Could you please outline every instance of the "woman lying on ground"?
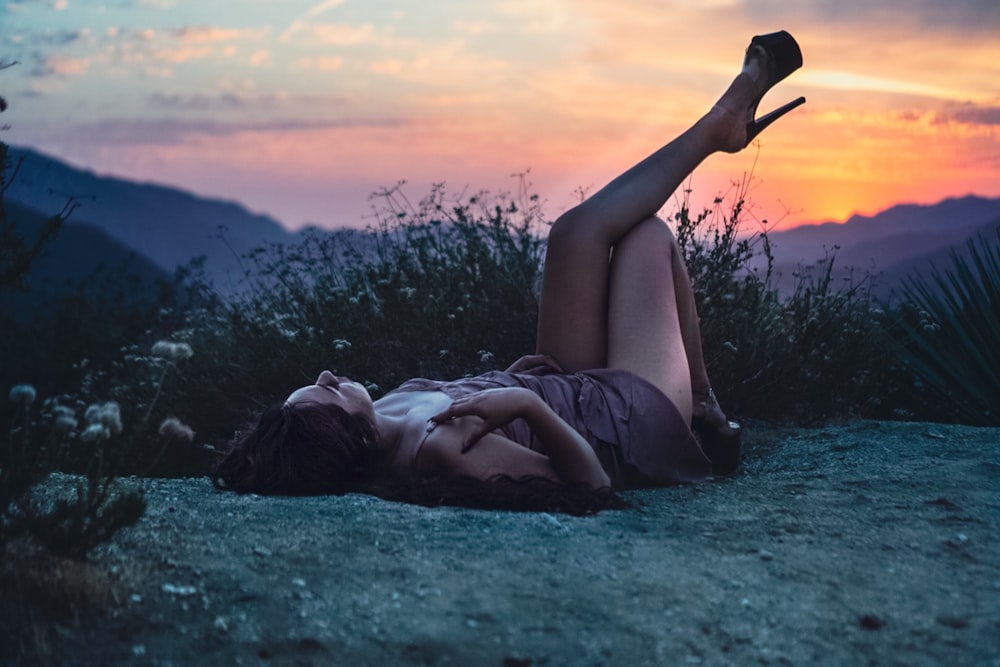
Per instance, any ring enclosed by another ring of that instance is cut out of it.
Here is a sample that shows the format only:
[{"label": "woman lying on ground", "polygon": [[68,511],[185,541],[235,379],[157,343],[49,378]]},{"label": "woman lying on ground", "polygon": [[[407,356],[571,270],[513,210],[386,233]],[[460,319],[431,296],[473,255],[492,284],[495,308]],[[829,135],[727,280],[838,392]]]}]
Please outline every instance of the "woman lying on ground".
[{"label": "woman lying on ground", "polygon": [[799,47],[787,32],[755,37],[746,52],[742,71],[715,105],[689,129],[561,217],[550,228],[541,290],[536,354],[523,357],[507,370],[449,382],[413,379],[374,402],[362,385],[327,371],[263,414],[255,429],[239,435],[212,475],[217,487],[241,492],[288,495],[363,492],[426,504],[482,505],[587,512],[614,498],[611,489],[704,481],[735,470],[739,461],[739,429],[721,411],[707,377],[692,289],[676,239],[656,213],[700,162],[715,152],[739,152],[768,124],[802,102],[803,97],[760,119],[754,119],[758,103],[767,90],[802,65]]}]

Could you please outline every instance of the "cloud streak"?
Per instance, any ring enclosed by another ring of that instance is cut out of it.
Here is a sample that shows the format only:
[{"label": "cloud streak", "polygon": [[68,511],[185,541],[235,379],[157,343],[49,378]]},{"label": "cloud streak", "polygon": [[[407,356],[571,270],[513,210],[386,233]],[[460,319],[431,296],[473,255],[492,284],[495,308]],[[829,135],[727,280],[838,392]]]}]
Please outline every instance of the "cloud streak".
[{"label": "cloud streak", "polygon": [[86,73],[91,65],[91,60],[87,58],[69,58],[58,56],[48,56],[37,62],[31,71],[31,75],[36,78],[59,77],[77,77]]},{"label": "cloud streak", "polygon": [[932,85],[875,76],[868,76],[851,72],[822,70],[816,71],[803,72],[798,78],[799,82],[808,85],[836,90],[870,91],[906,95],[917,95],[942,99],[959,99],[965,96],[963,92]]},{"label": "cloud streak", "polygon": [[406,119],[386,117],[377,118],[307,121],[296,119],[285,119],[258,121],[226,122],[209,119],[195,119],[161,118],[139,119],[125,118],[107,119],[97,122],[81,124],[74,132],[83,132],[98,139],[103,146],[178,146],[198,137],[210,137],[214,139],[243,134],[256,134],[277,135],[336,129],[387,128],[397,128],[407,125]]},{"label": "cloud streak", "polygon": [[954,110],[949,114],[950,118],[957,122],[976,125],[991,126],[1000,126],[1000,106],[976,106],[971,104],[962,108]]},{"label": "cloud streak", "polygon": [[265,38],[271,30],[267,28],[226,28],[202,25],[196,26],[189,25],[173,30],[172,34],[183,42],[192,43],[208,43],[242,41],[246,40],[253,41],[259,41]]},{"label": "cloud streak", "polygon": [[311,7],[299,17],[291,22],[280,34],[278,40],[281,43],[286,43],[299,31],[303,29],[308,28],[313,19],[344,4],[347,0],[326,0]]}]

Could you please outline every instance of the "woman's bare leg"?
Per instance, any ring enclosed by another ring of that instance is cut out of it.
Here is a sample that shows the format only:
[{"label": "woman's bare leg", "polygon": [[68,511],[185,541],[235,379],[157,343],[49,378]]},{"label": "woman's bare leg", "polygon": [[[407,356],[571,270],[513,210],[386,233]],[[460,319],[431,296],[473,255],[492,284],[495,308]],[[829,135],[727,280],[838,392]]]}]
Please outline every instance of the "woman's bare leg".
[{"label": "woman's bare leg", "polygon": [[670,265],[673,273],[674,292],[679,316],[680,333],[687,356],[690,373],[690,380],[695,400],[695,413],[698,414],[700,409],[699,400],[704,399],[711,385],[704,360],[699,318],[691,280],[688,274],[684,258],[676,239],[672,235],[669,250],[671,257]]},{"label": "woman's bare leg", "polygon": [[717,426],[729,424],[729,420],[715,399],[710,399],[711,383],[704,360],[700,323],[693,290],[682,252],[675,238],[671,234],[669,251],[671,258],[670,264],[673,275],[674,294],[676,299],[681,338],[687,357],[692,395],[692,412],[694,416],[703,418],[710,424]]},{"label": "woman's bare leg", "polygon": [[593,196],[560,217],[554,224],[549,235],[540,302],[537,348],[539,352],[551,355],[567,370],[572,371],[607,366],[608,293],[611,250],[637,223],[654,215],[673,192],[699,163],[717,148],[710,126],[702,120],[695,126],[617,178]]},{"label": "woman's bare leg", "polygon": [[615,246],[611,261],[608,318],[608,367],[624,369],[643,377],[659,388],[676,406],[687,422],[692,415],[691,351],[686,346],[684,327],[689,324],[689,312],[682,312],[682,300],[677,297],[687,286],[678,284],[675,264],[683,261],[679,252],[675,252],[676,242],[667,225],[658,218],[650,217],[632,228]]},{"label": "woman's bare leg", "polygon": [[745,72],[739,75],[712,110],[678,137],[615,179],[590,198],[560,217],[550,231],[540,302],[537,351],[552,356],[568,371],[608,366],[608,317],[611,250],[633,227],[656,214],[674,191],[705,158],[719,150],[735,152],[745,144],[746,107],[758,92],[753,78]]}]

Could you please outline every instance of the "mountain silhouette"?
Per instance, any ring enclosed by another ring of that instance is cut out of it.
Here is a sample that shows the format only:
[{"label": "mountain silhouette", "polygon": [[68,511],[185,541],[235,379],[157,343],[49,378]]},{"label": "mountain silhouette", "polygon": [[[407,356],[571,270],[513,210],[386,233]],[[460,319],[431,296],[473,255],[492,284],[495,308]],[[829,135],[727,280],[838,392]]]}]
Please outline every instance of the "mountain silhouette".
[{"label": "mountain silhouette", "polygon": [[[269,216],[252,213],[238,203],[202,197],[170,187],[98,175],[29,149],[10,148],[10,159],[21,166],[5,195],[5,200],[44,217],[60,210],[71,196],[80,205],[62,231],[64,235],[76,225],[90,225],[168,273],[198,257],[205,257],[204,269],[222,295],[238,289],[243,277],[239,256],[262,245],[291,243],[301,239]],[[775,287],[786,293],[793,288],[796,274],[834,252],[837,278],[857,280],[867,273],[876,276],[876,294],[887,299],[907,275],[928,270],[932,261],[938,266],[948,265],[950,248],[962,249],[968,239],[985,232],[987,238],[996,239],[988,233],[1000,225],[1000,199],[969,195],[929,205],[901,204],[871,216],[856,215],[843,222],[807,224],[768,233],[774,255]],[[341,230],[345,243],[365,245],[369,235],[355,230]]]},{"label": "mountain silhouette", "polygon": [[[64,224],[57,235],[47,242],[42,253],[32,264],[19,289],[0,291],[0,316],[11,321],[27,321],[38,316],[44,317],[52,311],[58,303],[83,289],[93,293],[106,287],[108,281],[115,281],[117,287],[129,287],[125,292],[136,301],[154,299],[158,286],[171,280],[172,274],[92,224]],[[6,220],[17,229],[19,238],[30,243],[39,237],[50,215],[43,215],[12,202],[5,202]]]},{"label": "mountain silhouette", "polygon": [[830,254],[834,255],[835,276],[839,279],[857,280],[867,274],[874,276],[876,283],[875,294],[882,298],[889,298],[906,276],[927,271],[932,263],[939,268],[948,265],[951,249],[961,250],[969,239],[981,234],[990,239],[996,239],[995,229],[1000,225],[1000,198],[986,198],[970,195],[964,197],[947,199],[932,205],[905,204],[894,206],[873,216],[853,216],[843,223],[806,224],[786,230],[768,233],[775,260],[776,284],[781,291],[788,292],[794,284],[794,275],[804,267],[814,266]]},{"label": "mountain silhouette", "polygon": [[[205,257],[205,271],[222,291],[237,287],[242,277],[238,256],[256,247],[270,243],[287,243],[296,237],[271,217],[252,213],[238,203],[201,197],[174,188],[97,175],[91,171],[76,168],[32,150],[10,147],[9,157],[13,165],[20,165],[4,199],[46,217],[60,211],[71,197],[79,205],[63,230],[84,224],[98,228],[169,273],[198,257]],[[220,238],[220,230],[224,230],[224,240]]]}]

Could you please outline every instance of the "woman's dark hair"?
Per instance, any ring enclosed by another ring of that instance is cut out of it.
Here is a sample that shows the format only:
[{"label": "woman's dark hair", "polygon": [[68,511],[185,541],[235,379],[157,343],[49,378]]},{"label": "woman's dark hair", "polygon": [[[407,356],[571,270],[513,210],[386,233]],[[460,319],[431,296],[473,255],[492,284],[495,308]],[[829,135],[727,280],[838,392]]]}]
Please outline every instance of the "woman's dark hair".
[{"label": "woman's dark hair", "polygon": [[593,514],[605,509],[618,509],[630,506],[609,488],[595,490],[584,484],[568,484],[540,477],[514,479],[501,475],[486,481],[465,476],[387,480],[378,475],[374,444],[378,434],[365,416],[352,415],[336,405],[306,403],[292,407],[276,404],[266,410],[251,430],[237,434],[228,451],[218,462],[211,475],[216,488],[243,493],[270,495],[316,495],[364,492],[389,500],[429,506],[449,506],[516,511],[544,511],[583,515]]},{"label": "woman's dark hair", "polygon": [[306,495],[341,494],[361,489],[372,480],[374,473],[374,446],[377,436],[374,426],[366,417],[349,413],[337,405],[310,403],[288,406],[278,403],[266,409],[251,430],[237,433],[228,451],[217,464],[212,473],[213,484],[218,488],[237,492],[278,495]]}]

